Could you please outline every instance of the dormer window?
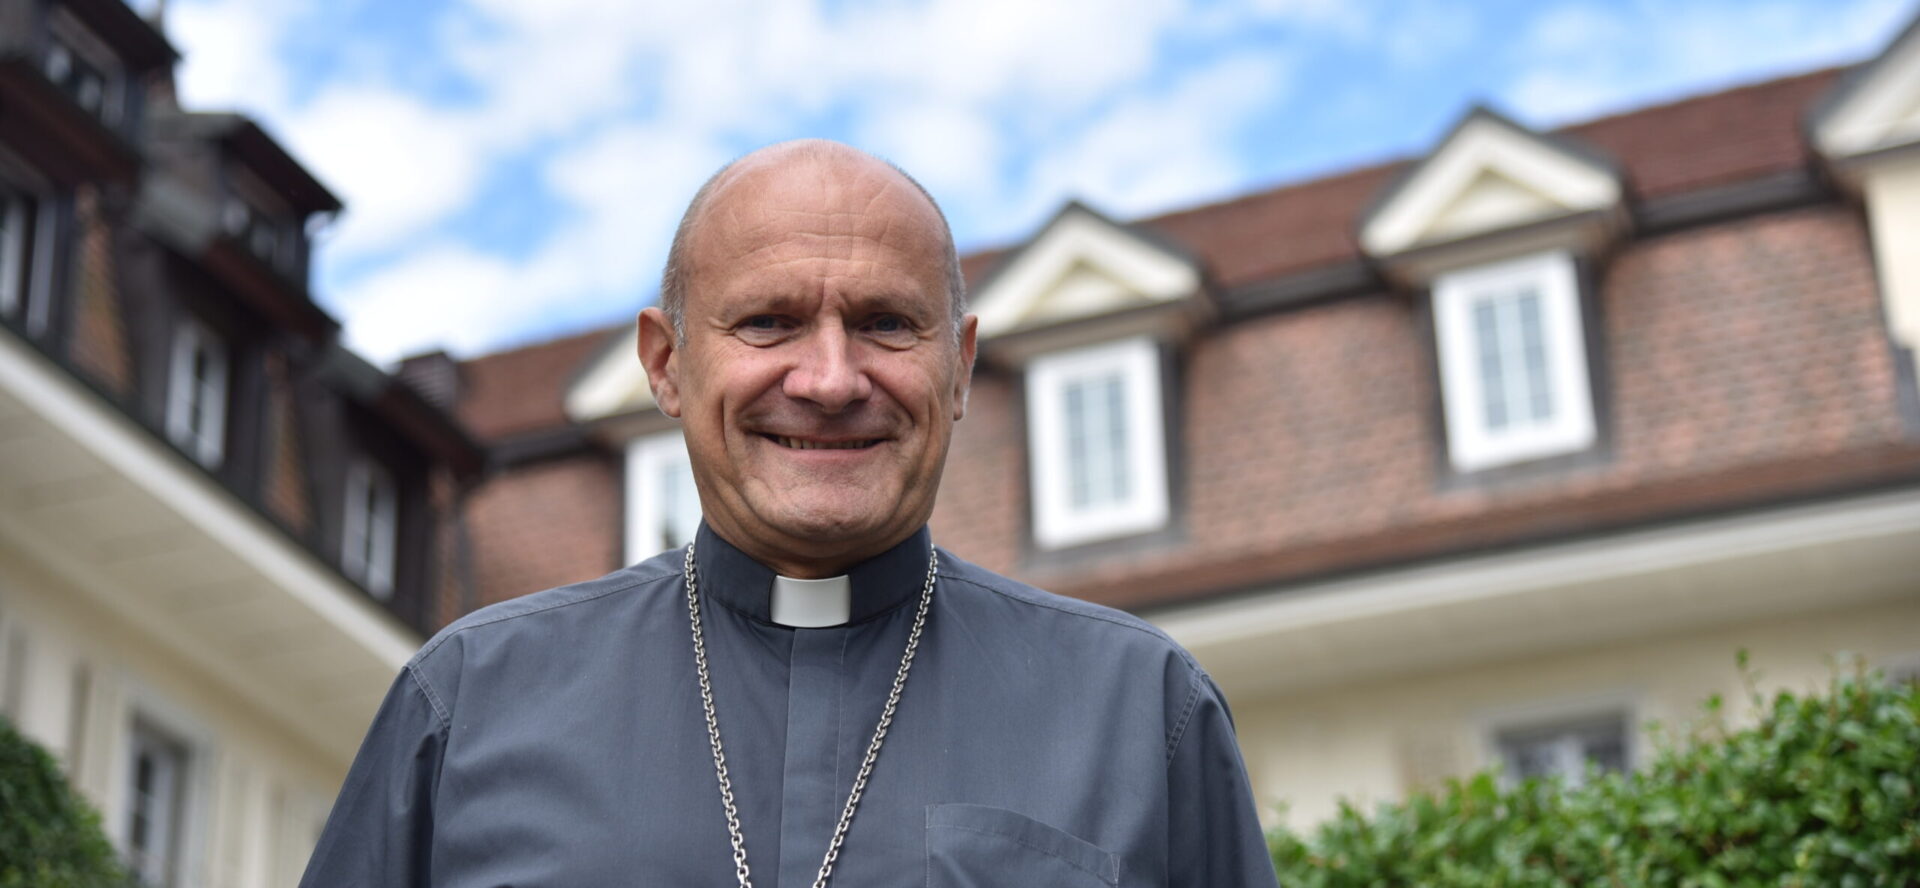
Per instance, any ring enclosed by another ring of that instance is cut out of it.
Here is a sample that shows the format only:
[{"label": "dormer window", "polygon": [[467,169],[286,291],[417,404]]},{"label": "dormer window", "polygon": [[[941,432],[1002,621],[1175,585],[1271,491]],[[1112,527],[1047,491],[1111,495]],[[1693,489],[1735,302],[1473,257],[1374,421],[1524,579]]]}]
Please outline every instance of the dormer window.
[{"label": "dormer window", "polygon": [[1148,531],[1164,525],[1168,515],[1159,350],[1150,338],[1135,338],[1036,357],[1028,367],[1026,389],[1032,477],[1034,536],[1041,548],[1057,548]]},{"label": "dormer window", "polygon": [[1433,300],[1450,460],[1456,470],[1466,472],[1585,449],[1596,439],[1576,273],[1571,255],[1557,251],[1440,275],[1434,282]]},{"label": "dormer window", "polygon": [[243,245],[261,262],[284,273],[291,273],[296,263],[297,241],[285,229],[238,198],[229,200],[223,213],[223,228],[228,235]]},{"label": "dormer window", "polygon": [[42,70],[48,78],[86,112],[111,127],[119,123],[122,100],[118,61],[110,48],[71,16],[62,12],[52,20],[52,30],[42,62]]},{"label": "dormer window", "polygon": [[393,595],[395,576],[395,559],[398,525],[398,491],[391,473],[382,465],[369,458],[361,457],[350,463],[346,479],[342,541],[341,570],[349,578],[360,584],[376,599],[387,600]]},{"label": "dormer window", "polygon": [[184,318],[175,328],[169,371],[166,430],[169,439],[204,467],[217,468],[223,455],[227,403],[228,359],[224,341],[201,321]]}]

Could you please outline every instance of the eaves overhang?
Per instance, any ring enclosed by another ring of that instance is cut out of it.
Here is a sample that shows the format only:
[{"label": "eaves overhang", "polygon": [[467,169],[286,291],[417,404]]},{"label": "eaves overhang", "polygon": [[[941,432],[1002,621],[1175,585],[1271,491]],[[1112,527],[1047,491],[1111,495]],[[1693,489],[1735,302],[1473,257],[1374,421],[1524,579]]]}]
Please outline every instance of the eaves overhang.
[{"label": "eaves overhang", "polygon": [[1321,582],[1293,584],[1226,600],[1152,612],[1148,618],[1191,651],[1236,700],[1304,692],[1394,676],[1614,643],[1636,638],[1920,595],[1920,492],[1907,488],[1443,561]]},{"label": "eaves overhang", "polygon": [[335,213],[344,208],[341,200],[255,121],[245,115],[229,112],[199,112],[164,111],[153,114],[148,129],[157,140],[194,140],[215,143],[257,175],[303,217],[318,213]]},{"label": "eaves overhang", "polygon": [[423,641],[419,635],[185,458],[17,337],[0,330],[0,544],[26,557],[197,670],[205,682],[244,701],[342,762],[350,759],[395,674]]}]

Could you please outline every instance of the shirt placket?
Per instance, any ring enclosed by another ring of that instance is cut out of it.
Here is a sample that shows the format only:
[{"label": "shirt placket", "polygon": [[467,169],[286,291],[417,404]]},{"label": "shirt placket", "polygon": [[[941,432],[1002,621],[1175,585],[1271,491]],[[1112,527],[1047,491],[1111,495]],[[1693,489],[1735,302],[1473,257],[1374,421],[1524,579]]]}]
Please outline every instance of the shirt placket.
[{"label": "shirt placket", "polygon": [[837,819],[838,762],[840,758],[842,693],[846,651],[846,628],[796,629],[790,656],[788,719],[782,788],[779,881],[781,888],[809,887],[817,874]]}]

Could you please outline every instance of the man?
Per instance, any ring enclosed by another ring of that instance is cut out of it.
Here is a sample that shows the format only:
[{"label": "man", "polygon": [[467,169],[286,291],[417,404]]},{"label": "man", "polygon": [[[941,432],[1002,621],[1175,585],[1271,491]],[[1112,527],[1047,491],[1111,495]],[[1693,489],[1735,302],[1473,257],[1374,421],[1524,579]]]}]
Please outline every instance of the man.
[{"label": "man", "polygon": [[835,143],[794,142],[759,151],[722,170],[694,199],[675,238],[660,302],[639,316],[639,352],[661,410],[681,420],[706,520],[693,544],[591,582],[543,592],[476,611],[434,636],[399,676],[353,766],[302,884],[309,886],[905,886],[1271,886],[1274,881],[1223,701],[1191,657],[1153,628],[1124,614],[1026,587],[933,549],[926,526],[952,431],[965,406],[976,340],[945,219],[920,187],[888,164]]}]

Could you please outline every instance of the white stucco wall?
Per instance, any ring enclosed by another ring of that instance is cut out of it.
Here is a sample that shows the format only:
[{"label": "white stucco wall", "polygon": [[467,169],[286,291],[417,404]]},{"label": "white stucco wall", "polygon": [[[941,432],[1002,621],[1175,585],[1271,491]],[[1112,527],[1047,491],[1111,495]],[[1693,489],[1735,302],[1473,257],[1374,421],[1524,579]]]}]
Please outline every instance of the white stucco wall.
[{"label": "white stucco wall", "polygon": [[1747,648],[1763,689],[1817,690],[1827,683],[1832,655],[1847,651],[1877,663],[1911,663],[1920,652],[1920,596],[1837,612],[1731,625],[1719,629],[1388,679],[1273,698],[1230,700],[1258,801],[1267,820],[1303,829],[1334,814],[1340,798],[1352,799],[1364,808],[1401,798],[1408,787],[1492,765],[1491,728],[1541,715],[1570,715],[1589,709],[1626,708],[1635,721],[1683,725],[1700,715],[1700,704],[1712,693],[1722,694],[1734,719],[1751,714],[1735,664],[1735,651]]},{"label": "white stucco wall", "polygon": [[1864,174],[1862,184],[1869,220],[1874,254],[1889,326],[1896,341],[1905,347],[1920,349],[1920,157],[1909,158],[1877,164]]},{"label": "white stucco wall", "polygon": [[[169,654],[142,630],[99,608],[0,538],[0,690],[0,705],[21,730],[54,753],[78,788],[102,813],[103,825],[118,844],[124,839],[128,787],[129,731],[136,713],[191,742],[181,884],[217,888],[279,888],[296,883],[348,763],[327,755],[231,695],[221,692],[215,680]],[[77,675],[85,672],[85,717],[76,722]]]}]

